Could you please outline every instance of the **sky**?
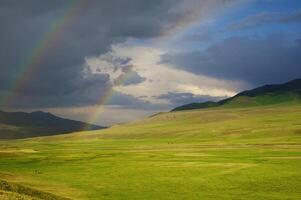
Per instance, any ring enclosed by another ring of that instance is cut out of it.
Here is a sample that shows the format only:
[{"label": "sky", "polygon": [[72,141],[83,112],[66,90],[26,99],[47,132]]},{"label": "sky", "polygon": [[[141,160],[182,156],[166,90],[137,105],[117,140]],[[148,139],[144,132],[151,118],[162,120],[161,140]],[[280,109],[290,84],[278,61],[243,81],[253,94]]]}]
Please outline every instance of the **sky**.
[{"label": "sky", "polygon": [[125,0],[28,0],[24,1],[14,0],[0,0],[0,109],[10,111],[28,111],[40,110],[51,112],[59,116],[102,125],[112,125],[137,120],[155,113],[169,110],[177,106],[194,102],[215,101],[232,96],[242,91],[266,84],[280,83],[301,77],[301,0]]}]

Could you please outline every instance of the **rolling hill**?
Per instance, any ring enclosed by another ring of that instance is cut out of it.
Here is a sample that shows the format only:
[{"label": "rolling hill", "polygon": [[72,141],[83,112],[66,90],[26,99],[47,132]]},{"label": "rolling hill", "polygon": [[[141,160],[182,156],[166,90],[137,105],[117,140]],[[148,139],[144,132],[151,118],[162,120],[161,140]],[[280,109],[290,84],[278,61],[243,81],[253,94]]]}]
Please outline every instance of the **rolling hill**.
[{"label": "rolling hill", "polygon": [[253,106],[268,105],[282,103],[287,103],[291,102],[292,103],[296,102],[301,101],[301,79],[296,79],[283,84],[277,84],[267,85],[250,90],[241,92],[234,96],[230,98],[225,99],[218,102],[214,102],[210,101],[201,103],[193,103],[177,107],[171,111],[176,111],[196,109],[202,109],[206,108],[223,106],[226,107],[234,107]]},{"label": "rolling hill", "polygon": [[94,125],[90,125],[86,123],[78,121],[71,120],[58,117],[50,113],[39,111],[34,112],[30,113],[20,112],[8,112],[0,111],[0,139],[12,139],[32,137],[53,135],[73,132],[77,131],[81,131],[85,127],[89,127],[88,130],[95,130],[105,128],[100,126]]},{"label": "rolling hill", "polygon": [[196,200],[200,199],[209,200],[219,199],[234,200],[241,200],[264,199],[269,200],[300,199],[301,183],[301,105],[278,104],[270,106],[259,106],[239,108],[214,108],[164,113],[139,121],[123,125],[114,126],[108,129],[18,140],[0,141],[0,199],[44,199],[48,200],[61,199],[87,200],[96,199],[113,200],[120,199],[156,199],[163,200],[186,199]]}]

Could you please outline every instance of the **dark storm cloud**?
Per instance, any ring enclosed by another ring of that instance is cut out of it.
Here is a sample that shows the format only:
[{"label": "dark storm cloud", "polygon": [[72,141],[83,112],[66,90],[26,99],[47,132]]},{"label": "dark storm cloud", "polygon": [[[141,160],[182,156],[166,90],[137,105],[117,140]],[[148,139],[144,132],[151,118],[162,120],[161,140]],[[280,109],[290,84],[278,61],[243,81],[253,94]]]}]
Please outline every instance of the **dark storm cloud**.
[{"label": "dark storm cloud", "polygon": [[[30,81],[21,93],[13,94],[14,98],[13,101],[9,102],[9,106],[13,108],[36,108],[59,107],[69,107],[76,106],[95,105],[103,99],[107,92],[112,87],[109,83],[108,75],[104,74],[86,74],[84,79],[81,77],[77,80],[72,78],[68,79],[61,85],[54,83],[52,84],[56,87],[50,87],[52,85],[41,79],[44,77],[35,78],[35,81]],[[60,81],[61,81],[59,77],[55,77]],[[75,82],[79,80],[81,82]]]},{"label": "dark storm cloud", "polygon": [[[121,42],[130,37],[139,38],[157,37],[170,29],[189,22],[197,17],[197,7],[200,3],[209,4],[219,4],[225,2],[221,0],[209,1],[185,1],[189,7],[183,7],[183,0],[154,0],[150,1],[132,0],[114,0],[110,1],[104,0],[86,0],[79,3],[74,16],[70,15],[72,19],[67,22],[59,32],[52,40],[44,54],[33,73],[22,86],[18,95],[18,102],[10,102],[16,106],[44,106],[42,107],[61,105],[67,106],[76,105],[93,104],[112,86],[106,74],[91,75],[85,68],[84,61],[86,57],[99,55],[107,51],[112,44]],[[49,1],[33,0],[22,1],[16,0],[1,0],[0,5],[0,88],[0,93],[5,94],[17,77],[21,69],[47,34],[55,30],[55,26],[65,21],[64,17],[70,8],[77,5],[76,1],[69,1],[53,0]],[[144,79],[133,72],[133,79],[128,84],[140,83]]]},{"label": "dark storm cloud", "polygon": [[230,24],[227,28],[231,30],[245,29],[250,28],[254,28],[259,26],[263,26],[269,24],[278,24],[297,23],[301,23],[301,10],[299,10],[289,13],[268,12],[262,13],[261,13],[249,16],[237,22]]},{"label": "dark storm cloud", "polygon": [[198,102],[213,101],[217,101],[223,98],[227,98],[226,97],[222,97],[218,98],[219,97],[214,97],[206,95],[197,95],[190,93],[179,93],[169,92],[169,93],[158,96],[156,96],[156,98],[161,99],[168,100],[173,106],[177,106],[187,104],[193,102]]},{"label": "dark storm cloud", "polygon": [[273,37],[271,36],[266,39],[237,37],[228,39],[211,46],[203,51],[181,52],[183,53],[172,54],[166,55],[162,57],[162,62],[171,63],[176,67],[185,70],[198,74],[201,74],[228,80],[240,80],[245,81],[254,86],[269,83],[285,81],[301,77],[301,46],[298,40],[292,43],[281,37]]}]

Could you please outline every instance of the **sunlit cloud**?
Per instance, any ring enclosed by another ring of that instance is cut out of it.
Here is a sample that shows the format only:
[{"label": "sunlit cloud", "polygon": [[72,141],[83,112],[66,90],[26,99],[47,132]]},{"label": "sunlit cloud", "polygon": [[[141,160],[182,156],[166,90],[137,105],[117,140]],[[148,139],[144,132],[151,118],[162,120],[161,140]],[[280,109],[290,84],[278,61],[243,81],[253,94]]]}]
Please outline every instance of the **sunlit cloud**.
[{"label": "sunlit cloud", "polygon": [[161,57],[166,53],[163,51],[152,47],[140,46],[133,46],[125,44],[120,44],[116,45],[113,45],[111,51],[96,57],[87,58],[86,60],[88,65],[94,73],[109,73],[113,80],[120,75],[125,60],[128,65],[132,66],[132,70],[144,78],[144,81],[136,84],[122,85],[115,85],[113,89],[119,92],[149,101],[155,104],[168,104],[168,101],[156,98],[156,97],[169,92],[178,93],[184,92],[196,95],[204,95],[216,97],[227,97],[232,96],[237,93],[237,88],[243,83],[238,81],[226,81],[219,79],[215,79],[211,77],[201,75],[197,75],[186,71],[177,69],[169,64],[165,64],[161,62]]}]

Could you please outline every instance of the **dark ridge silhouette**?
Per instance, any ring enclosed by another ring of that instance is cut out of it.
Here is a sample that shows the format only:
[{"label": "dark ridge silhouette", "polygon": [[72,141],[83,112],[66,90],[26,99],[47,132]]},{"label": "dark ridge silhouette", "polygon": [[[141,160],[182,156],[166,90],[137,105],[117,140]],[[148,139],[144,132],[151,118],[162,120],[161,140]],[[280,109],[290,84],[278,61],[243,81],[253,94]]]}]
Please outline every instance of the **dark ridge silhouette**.
[{"label": "dark ridge silhouette", "polygon": [[59,117],[47,112],[38,111],[29,113],[21,112],[8,112],[0,111],[0,139],[15,139],[33,137],[54,135],[73,132],[83,130],[85,127],[85,130],[93,130],[102,129],[106,127],[86,123],[78,121],[63,118]]},{"label": "dark ridge silhouette", "polygon": [[280,103],[291,102],[301,102],[301,78],[297,79],[281,84],[276,84],[266,85],[250,90],[244,91],[232,97],[216,102],[211,102],[211,101],[200,103],[194,103],[188,104],[174,108],[172,111],[190,110],[195,109],[199,109],[215,107],[224,106],[240,107],[245,106],[251,106],[268,105]]}]

